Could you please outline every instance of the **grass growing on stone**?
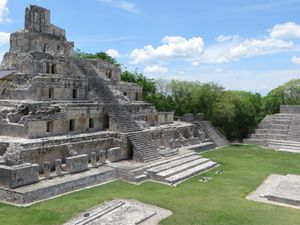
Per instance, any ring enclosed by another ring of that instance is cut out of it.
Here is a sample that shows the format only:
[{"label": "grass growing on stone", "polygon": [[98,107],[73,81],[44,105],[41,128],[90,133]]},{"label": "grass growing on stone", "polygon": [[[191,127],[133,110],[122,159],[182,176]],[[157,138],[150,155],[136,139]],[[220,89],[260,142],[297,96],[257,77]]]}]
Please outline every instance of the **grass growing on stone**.
[{"label": "grass growing on stone", "polygon": [[[208,152],[203,155],[221,164],[219,168],[202,175],[194,177],[187,181],[179,185],[175,188],[164,185],[151,182],[147,182],[138,186],[121,181],[113,182],[108,184],[74,193],[41,203],[25,208],[20,208],[11,206],[4,204],[0,204],[0,224],[7,225],[61,224],[80,212],[101,203],[105,200],[116,198],[136,199],[148,203],[156,205],[172,210],[174,214],[170,217],[161,222],[162,224],[177,225],[195,224],[200,225],[293,225],[300,224],[300,210],[255,202],[244,199],[249,193],[255,190],[268,175],[272,173],[285,174],[289,173],[296,174],[300,174],[300,154],[287,153],[283,153],[261,148],[254,146],[231,146],[219,150]],[[199,182],[199,179],[204,176],[208,176],[213,178],[206,183]],[[217,169],[224,169],[224,173],[220,175],[214,174]]]}]

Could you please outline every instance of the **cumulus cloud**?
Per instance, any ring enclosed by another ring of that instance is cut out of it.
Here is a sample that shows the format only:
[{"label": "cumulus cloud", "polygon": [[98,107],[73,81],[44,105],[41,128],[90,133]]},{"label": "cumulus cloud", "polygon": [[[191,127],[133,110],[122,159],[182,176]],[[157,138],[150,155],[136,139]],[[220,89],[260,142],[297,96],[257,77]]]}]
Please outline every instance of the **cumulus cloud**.
[{"label": "cumulus cloud", "polygon": [[270,31],[269,29],[270,37],[273,38],[299,38],[300,36],[300,25],[297,24],[293,22],[289,22],[282,24],[278,24],[274,26]]},{"label": "cumulus cloud", "polygon": [[100,0],[98,1],[106,4],[112,7],[118,8],[129,12],[132,13],[138,13],[138,10],[135,4],[127,1],[123,1],[107,0]]},{"label": "cumulus cloud", "polygon": [[202,54],[204,45],[203,39],[200,37],[193,37],[189,39],[184,38],[179,36],[166,36],[161,41],[163,44],[155,48],[151,45],[148,45],[141,49],[135,49],[131,52],[130,56],[132,64],[139,64],[148,62],[154,59],[164,59],[181,58],[186,59],[191,58],[198,57]]},{"label": "cumulus cloud", "polygon": [[271,54],[283,51],[290,50],[294,46],[293,42],[270,38],[266,38],[264,39],[249,39],[241,40],[237,42],[236,40],[229,42],[225,43],[220,43],[209,47],[205,49],[203,55],[199,60],[204,63],[213,63],[217,64],[220,63],[227,63],[232,61],[237,60],[243,57],[250,57]]},{"label": "cumulus cloud", "polygon": [[293,63],[299,65],[300,65],[300,57],[294,56],[293,56],[291,60],[292,62]]},{"label": "cumulus cloud", "polygon": [[0,32],[0,45],[4,45],[9,43],[9,41],[10,33],[4,32]]},{"label": "cumulus cloud", "polygon": [[200,37],[193,37],[189,39],[179,36],[166,36],[161,40],[162,44],[156,47],[149,45],[139,49],[134,49],[130,54],[131,64],[161,64],[162,61],[167,62],[173,59],[183,60],[193,66],[197,66],[202,63],[207,64],[216,64],[227,63],[247,57],[252,57],[277,53],[297,50],[297,40],[290,40],[287,38],[300,38],[300,26],[292,22],[275,25],[272,29],[268,30],[265,35],[257,38],[243,38],[238,35],[220,35],[215,39],[216,43],[204,47],[204,40]]},{"label": "cumulus cloud", "polygon": [[110,49],[106,51],[106,55],[107,54],[112,57],[115,58],[119,57],[120,55],[120,54],[117,50],[113,49]]},{"label": "cumulus cloud", "polygon": [[8,13],[9,13],[7,5],[8,1],[9,0],[0,0],[0,24],[5,23],[10,21],[10,19],[8,17]]},{"label": "cumulus cloud", "polygon": [[154,66],[149,66],[144,69],[144,73],[147,74],[164,74],[168,72],[168,68],[156,65],[152,65]]}]

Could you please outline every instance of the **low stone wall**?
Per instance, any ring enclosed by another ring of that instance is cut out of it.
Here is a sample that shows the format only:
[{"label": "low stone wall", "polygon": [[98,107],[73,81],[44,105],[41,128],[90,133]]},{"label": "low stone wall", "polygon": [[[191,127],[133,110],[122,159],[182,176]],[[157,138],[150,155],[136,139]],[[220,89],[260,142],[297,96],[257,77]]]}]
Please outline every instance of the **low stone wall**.
[{"label": "low stone wall", "polygon": [[0,185],[1,185],[8,188],[14,188],[19,187],[38,182],[39,180],[39,166],[36,164],[25,163],[20,165],[10,166],[0,165],[0,177],[1,177],[0,181]]},{"label": "low stone wall", "polygon": [[158,112],[157,115],[157,123],[158,125],[169,124],[174,122],[174,112]]},{"label": "low stone wall", "polygon": [[300,105],[280,105],[280,113],[293,114],[300,114]]}]

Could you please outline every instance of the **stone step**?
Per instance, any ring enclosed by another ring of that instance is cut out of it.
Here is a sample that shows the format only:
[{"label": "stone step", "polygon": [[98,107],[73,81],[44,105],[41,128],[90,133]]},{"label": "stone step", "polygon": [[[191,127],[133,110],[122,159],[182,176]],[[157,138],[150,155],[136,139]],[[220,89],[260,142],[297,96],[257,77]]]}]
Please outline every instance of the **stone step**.
[{"label": "stone step", "polygon": [[300,149],[292,149],[284,147],[280,147],[282,148],[277,149],[278,151],[291,152],[296,153],[300,153]]},{"label": "stone step", "polygon": [[296,147],[300,147],[300,142],[283,141],[280,141],[272,140],[268,142],[269,146],[278,146],[276,147],[281,146],[285,146]]},{"label": "stone step", "polygon": [[260,139],[275,140],[286,140],[286,135],[278,134],[252,134],[251,137],[251,139]]},{"label": "stone step", "polygon": [[[207,150],[214,149],[216,148],[216,144],[213,142],[204,142],[206,143],[201,143],[196,145],[188,146],[188,149],[193,150],[199,153],[200,152],[206,151]],[[226,144],[225,142],[224,145]]]},{"label": "stone step", "polygon": [[156,173],[169,169],[173,167],[175,167],[182,164],[196,160],[202,157],[198,155],[192,155],[192,156],[177,160],[169,162],[170,163],[163,164],[159,166],[150,168],[146,170],[150,175]]},{"label": "stone step", "polygon": [[283,120],[271,119],[273,120],[265,121],[261,122],[261,124],[266,124],[281,125],[288,125],[292,122],[289,120]]},{"label": "stone step", "polygon": [[281,134],[286,135],[288,133],[288,129],[256,129],[255,132],[257,134]]},{"label": "stone step", "polygon": [[216,162],[211,161],[207,162],[198,166],[194,167],[179,173],[169,177],[164,180],[170,184],[178,184],[178,183],[183,181],[195,175],[197,175],[210,169],[211,168],[216,166],[217,164]]},{"label": "stone step", "polygon": [[159,154],[164,157],[170,157],[176,155],[178,155],[179,151],[178,149],[163,149],[159,151]]},{"label": "stone step", "polygon": [[134,182],[139,183],[144,181],[148,179],[148,176],[145,174],[141,174],[143,175],[139,175],[135,177],[134,178]]},{"label": "stone step", "polygon": [[156,179],[161,180],[162,180],[166,178],[184,171],[194,167],[197,166],[198,166],[209,161],[210,160],[205,158],[202,158],[189,162],[183,164],[169,169],[163,171],[156,174],[155,175]]},{"label": "stone step", "polygon": [[289,125],[277,124],[266,124],[260,123],[258,126],[259,129],[288,129],[289,127]]},{"label": "stone step", "polygon": [[132,170],[131,172],[136,173],[142,170],[142,171],[153,167],[159,166],[163,164],[165,164],[169,162],[182,159],[193,155],[197,155],[197,153],[193,152],[189,152],[187,153],[181,154],[178,156],[173,157],[168,159],[157,161],[159,162],[152,163],[146,166]]},{"label": "stone step", "polygon": [[267,146],[267,141],[263,139],[245,139],[243,140],[244,144],[250,144],[263,146]]}]

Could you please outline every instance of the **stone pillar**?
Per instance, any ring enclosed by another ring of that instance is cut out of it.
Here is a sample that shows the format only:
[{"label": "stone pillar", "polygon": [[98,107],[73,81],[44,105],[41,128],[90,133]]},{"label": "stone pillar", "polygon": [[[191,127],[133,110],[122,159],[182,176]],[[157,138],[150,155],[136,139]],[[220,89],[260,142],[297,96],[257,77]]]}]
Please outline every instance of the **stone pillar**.
[{"label": "stone pillar", "polygon": [[45,161],[44,164],[44,174],[45,178],[50,178],[50,173],[51,171],[50,166],[50,162],[49,161]]},{"label": "stone pillar", "polygon": [[57,175],[61,176],[62,174],[62,170],[61,166],[62,164],[62,160],[60,159],[56,159],[55,164],[55,170]]},{"label": "stone pillar", "polygon": [[91,163],[93,167],[97,167],[98,166],[97,163],[96,156],[96,152],[91,152],[91,156],[90,154],[91,158]]},{"label": "stone pillar", "polygon": [[106,163],[106,150],[100,150],[99,153],[99,163],[104,164]]}]

